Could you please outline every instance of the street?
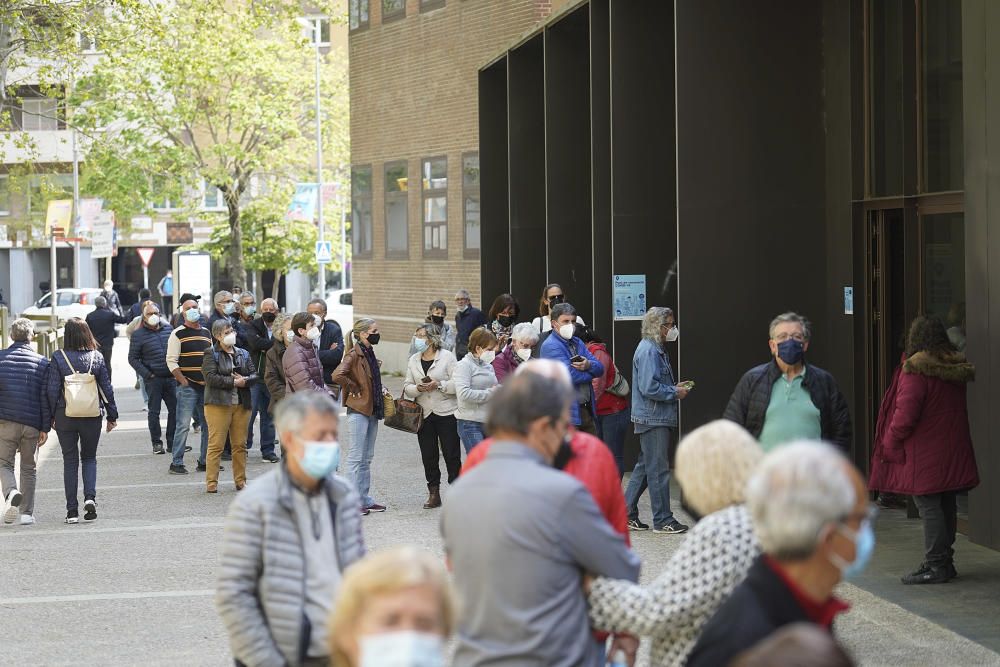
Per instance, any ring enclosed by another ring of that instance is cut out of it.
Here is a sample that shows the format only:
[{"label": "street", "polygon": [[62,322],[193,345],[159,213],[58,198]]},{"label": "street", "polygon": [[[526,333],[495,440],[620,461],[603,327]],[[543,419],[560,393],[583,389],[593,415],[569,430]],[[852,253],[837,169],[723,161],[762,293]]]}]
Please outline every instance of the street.
[{"label": "street", "polygon": [[[227,505],[234,496],[229,464],[220,476],[220,494],[205,495],[203,475],[167,476],[169,457],[152,455],[138,391],[132,388],[134,377],[126,362],[128,341],[119,338],[114,351],[115,390],[121,416],[117,431],[103,436],[98,453],[98,519],[94,524],[65,525],[61,457],[55,437],[42,448],[36,503],[37,526],[0,528],[0,611],[5,633],[4,665],[232,665],[224,632],[213,607],[213,593],[217,555]],[[853,604],[851,612],[841,617],[836,631],[862,665],[1000,665],[1000,655],[855,586],[843,585],[840,594]],[[364,518],[365,539],[373,551],[396,543],[412,543],[441,554],[437,511],[422,510],[426,490],[415,437],[385,428],[380,429],[373,472],[373,494],[389,511]],[[643,580],[654,578],[683,537],[646,533],[632,533],[633,545],[643,559]],[[248,478],[261,475],[275,465],[263,462],[256,446],[249,455]],[[399,378],[389,378],[387,385],[398,394]],[[190,452],[186,461],[193,472],[196,452]],[[957,581],[946,588],[956,594],[963,584]],[[640,511],[649,519],[648,499]]]}]

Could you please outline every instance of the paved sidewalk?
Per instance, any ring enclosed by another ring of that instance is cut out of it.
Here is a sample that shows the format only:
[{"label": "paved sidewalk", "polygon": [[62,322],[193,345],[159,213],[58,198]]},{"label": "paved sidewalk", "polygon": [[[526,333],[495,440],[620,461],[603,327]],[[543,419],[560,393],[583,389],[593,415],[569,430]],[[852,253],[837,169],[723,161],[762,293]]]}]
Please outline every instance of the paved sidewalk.
[{"label": "paved sidewalk", "polygon": [[[55,440],[43,447],[36,502],[38,525],[28,528],[0,526],[0,623],[4,623],[3,663],[17,665],[231,665],[227,642],[212,603],[218,544],[226,508],[234,494],[228,464],[217,496],[204,494],[204,478],[194,473],[186,477],[167,475],[168,457],[151,454],[146,422],[126,359],[127,342],[120,338],[115,347],[115,386],[121,414],[118,430],[102,438],[98,456],[99,520],[93,524],[64,525],[61,455]],[[843,640],[863,665],[1000,665],[1000,655],[861,589],[845,585],[844,592],[854,608],[837,626]],[[373,493],[390,511],[365,518],[366,541],[372,550],[403,542],[420,545],[439,555],[442,550],[438,528],[439,512],[422,510],[426,494],[416,437],[383,428],[379,434],[373,473]],[[633,533],[635,547],[643,560],[644,581],[653,578],[684,537]],[[272,468],[254,448],[247,467],[250,480]],[[190,469],[194,470],[195,451],[186,455]],[[957,595],[962,591],[961,580],[949,585]],[[398,392],[399,379],[390,379],[386,384]],[[641,510],[648,517],[648,502]]]}]

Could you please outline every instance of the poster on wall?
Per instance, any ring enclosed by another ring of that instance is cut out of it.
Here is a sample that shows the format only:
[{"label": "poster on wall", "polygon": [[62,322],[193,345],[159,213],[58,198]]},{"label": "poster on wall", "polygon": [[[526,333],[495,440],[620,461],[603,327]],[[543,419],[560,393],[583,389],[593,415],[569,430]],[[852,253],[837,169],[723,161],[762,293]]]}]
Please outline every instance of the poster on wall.
[{"label": "poster on wall", "polygon": [[646,274],[615,274],[613,278],[613,295],[614,321],[641,320],[646,312]]}]

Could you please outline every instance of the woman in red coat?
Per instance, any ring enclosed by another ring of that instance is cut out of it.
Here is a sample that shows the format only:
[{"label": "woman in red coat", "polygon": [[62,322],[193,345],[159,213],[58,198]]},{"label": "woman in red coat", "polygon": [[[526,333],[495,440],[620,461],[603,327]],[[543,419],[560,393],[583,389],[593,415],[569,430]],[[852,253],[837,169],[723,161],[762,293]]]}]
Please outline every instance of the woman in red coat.
[{"label": "woman in red coat", "polygon": [[979,481],[967,414],[966,385],[974,379],[974,367],[951,345],[944,324],[935,317],[917,317],[910,328],[905,362],[883,400],[869,486],[874,490],[913,496],[924,523],[926,559],[918,569],[902,578],[904,584],[943,583],[957,576],[953,560],[957,516],[956,497],[958,492],[976,487]]}]

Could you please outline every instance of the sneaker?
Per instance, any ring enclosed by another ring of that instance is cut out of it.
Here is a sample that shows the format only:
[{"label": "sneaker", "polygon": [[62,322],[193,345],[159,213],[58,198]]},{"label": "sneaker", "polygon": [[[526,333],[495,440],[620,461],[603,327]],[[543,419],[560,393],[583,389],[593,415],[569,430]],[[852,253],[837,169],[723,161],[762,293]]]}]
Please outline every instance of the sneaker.
[{"label": "sneaker", "polygon": [[653,533],[677,534],[686,533],[690,528],[675,519],[661,527],[653,527]]},{"label": "sneaker", "polygon": [[30,525],[34,525],[36,522],[33,516],[29,514],[22,514],[20,518],[20,525],[25,526]]},{"label": "sneaker", "polygon": [[[207,468],[206,464],[200,463],[198,463],[196,468],[196,472],[206,472]],[[220,466],[218,470],[223,471],[226,469],[222,466]]]},{"label": "sneaker", "polygon": [[957,576],[957,572],[953,564],[937,567],[932,567],[922,564],[921,568],[901,578],[902,583],[908,585],[931,584],[946,583]]},{"label": "sneaker", "polygon": [[155,441],[152,445],[153,453],[159,455],[165,454],[165,451],[162,443],[155,443]]},{"label": "sneaker", "polygon": [[366,516],[370,514],[370,510],[367,508],[362,507],[360,510],[362,516]]},{"label": "sneaker", "polygon": [[5,501],[3,516],[3,522],[6,524],[13,524],[19,513],[19,506],[22,499],[22,493],[16,489],[12,489],[8,494]]},{"label": "sneaker", "polygon": [[192,451],[192,447],[190,446],[185,446],[185,450],[184,448],[185,453]]},{"label": "sneaker", "polygon": [[649,530],[649,526],[643,523],[638,519],[630,519],[628,522],[628,529],[635,531],[644,531]]},{"label": "sneaker", "polygon": [[85,522],[91,522],[97,520],[96,502],[92,499],[87,499],[84,504],[84,516],[83,518]]},{"label": "sneaker", "polygon": [[274,463],[279,463],[281,459],[276,455],[272,453],[268,455],[263,456],[262,459],[267,462]]},{"label": "sneaker", "polygon": [[171,464],[169,467],[169,474],[179,475],[183,475],[190,474],[186,468],[183,464],[179,465]]},{"label": "sneaker", "polygon": [[387,508],[379,504],[374,503],[365,508],[371,512],[385,512]]},{"label": "sneaker", "polygon": [[78,514],[78,510],[68,510],[65,520],[65,524],[77,524],[79,521]]}]

